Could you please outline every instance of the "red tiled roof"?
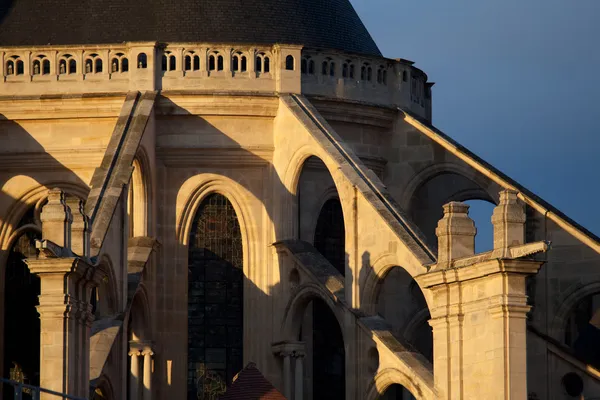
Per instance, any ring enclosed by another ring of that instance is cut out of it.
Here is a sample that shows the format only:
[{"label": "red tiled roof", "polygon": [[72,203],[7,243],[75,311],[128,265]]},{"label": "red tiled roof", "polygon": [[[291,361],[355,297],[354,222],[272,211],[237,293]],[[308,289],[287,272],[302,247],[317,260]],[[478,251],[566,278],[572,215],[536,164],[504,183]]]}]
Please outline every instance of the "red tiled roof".
[{"label": "red tiled roof", "polygon": [[224,395],[219,398],[219,400],[287,400],[263,375],[258,369],[254,363],[250,363],[236,375],[232,384]]}]

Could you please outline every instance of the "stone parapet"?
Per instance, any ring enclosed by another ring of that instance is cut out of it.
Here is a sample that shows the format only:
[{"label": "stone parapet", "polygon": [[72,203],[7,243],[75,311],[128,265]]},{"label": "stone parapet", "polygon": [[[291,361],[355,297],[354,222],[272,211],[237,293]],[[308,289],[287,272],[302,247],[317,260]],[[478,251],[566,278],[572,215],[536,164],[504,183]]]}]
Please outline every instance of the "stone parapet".
[{"label": "stone parapet", "polygon": [[296,93],[405,108],[426,119],[431,119],[431,83],[427,83],[427,76],[408,60],[350,54],[333,50],[313,49],[287,44],[265,45],[258,44],[186,43],[126,42],[122,44],[20,47],[0,48],[0,94],[12,96],[88,93],[122,93],[134,90],[191,91],[267,93]]}]

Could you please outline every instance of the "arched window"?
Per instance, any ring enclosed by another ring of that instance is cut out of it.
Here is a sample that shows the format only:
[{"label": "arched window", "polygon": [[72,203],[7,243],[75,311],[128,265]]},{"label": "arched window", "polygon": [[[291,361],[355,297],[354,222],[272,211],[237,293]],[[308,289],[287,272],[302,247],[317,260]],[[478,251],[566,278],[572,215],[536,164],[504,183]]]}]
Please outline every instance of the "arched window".
[{"label": "arched window", "polygon": [[598,345],[600,338],[600,294],[596,294],[586,297],[576,305],[567,319],[565,333],[564,342],[573,349],[576,356],[583,361],[596,367],[600,367],[600,346]]},{"label": "arched window", "polygon": [[270,71],[270,60],[268,56],[264,53],[259,53],[256,57],[256,72],[259,73],[269,73]]},{"label": "arched window", "polygon": [[326,201],[321,210],[318,219],[315,232],[314,243],[316,249],[343,275],[345,275],[345,232],[342,207],[339,199],[334,198]]},{"label": "arched window", "polygon": [[69,54],[65,54],[61,56],[59,63],[59,74],[63,75],[66,74],[72,74],[76,73],[76,60]]},{"label": "arched window", "polygon": [[294,70],[294,57],[290,55],[289,54],[286,58],[285,62],[286,70]]},{"label": "arched window", "polygon": [[209,54],[209,71],[214,71],[216,68],[216,64],[215,55],[211,54],[210,56]]},{"label": "arched window", "polygon": [[315,65],[313,60],[311,59],[308,64],[308,72],[310,75],[314,75],[315,71]]},{"label": "arched window", "polygon": [[218,54],[217,61],[217,69],[218,71],[222,71],[224,68],[224,61],[223,56],[219,55]]},{"label": "arched window", "polygon": [[195,54],[193,57],[193,66],[192,66],[194,71],[196,71],[200,70],[200,59],[199,55]]},{"label": "arched window", "polygon": [[354,64],[350,64],[349,69],[349,77],[352,79],[356,78],[355,77],[355,68]]},{"label": "arched window", "polygon": [[327,61],[323,61],[322,64],[322,72],[321,70],[322,75],[328,75],[328,63]]},{"label": "arched window", "polygon": [[15,62],[12,60],[8,60],[6,63],[6,75],[14,75],[15,73]]},{"label": "arched window", "polygon": [[140,69],[146,69],[147,67],[147,55],[144,53],[139,53],[137,57],[137,68]]},{"label": "arched window", "polygon": [[90,59],[86,59],[85,62],[85,70],[86,74],[88,73],[92,73],[93,71],[93,61]]},{"label": "arched window", "polygon": [[68,72],[69,74],[73,74],[76,73],[77,67],[77,63],[75,59],[71,58],[70,60],[69,58],[68,68]]},{"label": "arched window", "polygon": [[306,58],[302,58],[301,61],[301,73],[303,74],[307,74],[308,72],[308,62]]},{"label": "arched window", "polygon": [[313,300],[312,305],[313,329],[312,333],[313,351],[313,393],[318,394],[314,399],[345,400],[345,353],[344,338],[337,319],[327,304],[322,300]]},{"label": "arched window", "polygon": [[329,74],[332,78],[333,77],[335,76],[335,72],[336,68],[335,62],[331,62],[329,68]]},{"label": "arched window", "polygon": [[211,194],[203,200],[195,216],[189,236],[188,279],[188,398],[204,399],[210,390],[212,396],[222,394],[243,366],[243,252],[240,226],[233,206],[226,197],[220,194]]},{"label": "arched window", "polygon": [[378,83],[382,83],[382,71],[383,70],[379,69],[377,71],[377,81]]},{"label": "arched window", "polygon": [[96,58],[95,61],[95,73],[97,73],[102,72],[103,68],[103,63],[101,58]]},{"label": "arched window", "polygon": [[64,75],[62,74],[67,74],[67,63],[65,59],[61,59],[59,62],[59,74]]},{"label": "arched window", "polygon": [[173,54],[169,51],[165,51],[165,52],[162,57],[162,69],[164,72],[173,71],[176,69],[176,58],[174,54]]},{"label": "arched window", "polygon": [[256,57],[256,71],[258,72],[262,72],[262,58],[260,57]]},{"label": "arched window", "polygon": [[367,67],[367,81],[369,81],[369,83],[372,79],[372,69],[369,65],[369,67]]},{"label": "arched window", "polygon": [[387,70],[383,70],[382,75],[382,83],[385,85],[387,85]]},{"label": "arched window", "polygon": [[408,76],[407,71],[403,71],[402,74],[402,80],[405,82],[407,82],[408,78],[407,80]]},{"label": "arched window", "polygon": [[114,57],[112,58],[111,63],[111,73],[123,72],[127,72],[128,70],[128,61],[127,57],[125,57],[124,53],[116,53]]},{"label": "arched window", "polygon": [[[24,233],[14,242],[8,254],[2,285],[4,289],[4,337],[3,350],[4,378],[13,379],[18,376],[20,381],[30,385],[39,386],[40,360],[40,320],[36,308],[40,291],[40,279],[35,275],[31,274],[24,260],[29,257],[35,258],[37,254],[35,239],[41,239],[41,235],[31,230]],[[34,211],[32,207],[25,215],[19,224],[20,227],[34,223]],[[0,397],[7,399],[16,398],[11,385],[5,385]]]},{"label": "arched window", "polygon": [[50,73],[50,61],[46,58],[45,57],[42,61],[42,74],[45,75],[51,74]]},{"label": "arched window", "polygon": [[94,53],[87,55],[84,63],[85,67],[85,73],[87,74],[98,73],[102,72],[103,64],[102,65],[102,60],[98,54]]},{"label": "arched window", "polygon": [[240,52],[238,52],[233,55],[232,60],[232,71],[237,72],[246,72],[247,68],[247,61],[246,56],[245,56]]},{"label": "arched window", "polygon": [[342,67],[342,77],[344,78],[348,78],[348,64],[346,63],[344,63]]},{"label": "arched window", "polygon": [[111,71],[112,73],[119,72],[119,61],[117,58],[113,58],[112,62],[111,63]]},{"label": "arched window", "polygon": [[40,60],[37,59],[33,61],[32,75],[39,75],[40,73],[41,65]]},{"label": "arched window", "polygon": [[192,68],[192,58],[189,54],[184,57],[184,70],[186,71],[190,71]]},{"label": "arched window", "polygon": [[361,79],[362,81],[366,80],[366,66],[363,65],[361,68]]}]

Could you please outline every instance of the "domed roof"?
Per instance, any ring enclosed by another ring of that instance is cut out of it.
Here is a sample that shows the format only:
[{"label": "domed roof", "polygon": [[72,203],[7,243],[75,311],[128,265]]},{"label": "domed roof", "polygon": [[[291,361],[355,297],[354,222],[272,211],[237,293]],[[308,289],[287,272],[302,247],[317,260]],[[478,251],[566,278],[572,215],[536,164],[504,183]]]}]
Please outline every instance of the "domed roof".
[{"label": "domed roof", "polygon": [[246,43],[271,44],[277,43],[300,44],[310,47],[328,48],[369,55],[381,55],[377,46],[348,0],[0,0],[0,46],[56,45],[77,44],[108,44],[130,41]]}]

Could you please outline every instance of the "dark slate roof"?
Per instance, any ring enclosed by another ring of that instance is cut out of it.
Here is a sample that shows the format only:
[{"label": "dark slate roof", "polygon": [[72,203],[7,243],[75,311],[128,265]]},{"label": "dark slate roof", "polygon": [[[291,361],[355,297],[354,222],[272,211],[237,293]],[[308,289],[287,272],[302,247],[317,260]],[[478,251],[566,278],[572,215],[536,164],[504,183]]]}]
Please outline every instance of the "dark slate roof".
[{"label": "dark slate roof", "polygon": [[218,399],[220,400],[287,400],[282,394],[274,388],[272,384],[263,376],[254,363],[250,363],[236,375],[232,384],[227,390],[225,394]]},{"label": "dark slate roof", "polygon": [[300,44],[310,47],[327,48],[369,55],[381,55],[377,46],[348,0],[0,0],[0,46],[9,46],[85,44],[109,44],[128,41],[191,42],[248,43],[271,44],[275,43]]}]

